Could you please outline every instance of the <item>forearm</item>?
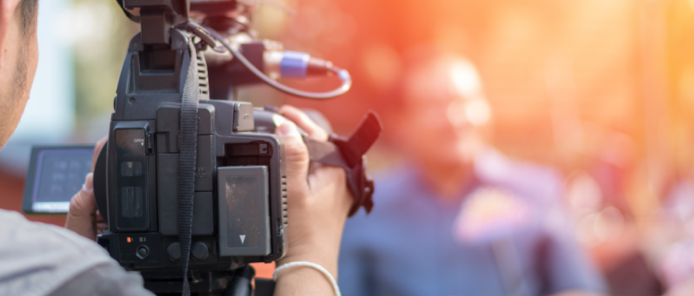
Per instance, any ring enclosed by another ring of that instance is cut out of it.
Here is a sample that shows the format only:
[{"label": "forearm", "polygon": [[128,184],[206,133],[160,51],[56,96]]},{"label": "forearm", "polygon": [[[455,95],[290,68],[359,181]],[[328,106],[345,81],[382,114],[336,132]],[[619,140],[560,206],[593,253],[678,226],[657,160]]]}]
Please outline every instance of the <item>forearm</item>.
[{"label": "forearm", "polygon": [[[284,158],[286,165],[288,201],[287,252],[286,256],[276,262],[279,269],[289,263],[306,262],[320,266],[320,268],[301,266],[288,266],[276,273],[275,295],[285,296],[294,295],[336,295],[329,277],[336,281],[339,250],[343,227],[352,202],[351,195],[347,187],[344,169],[318,164],[312,165],[309,174],[309,163],[308,150],[296,125],[289,121],[280,124],[276,131],[283,141],[285,150]],[[304,113],[293,107],[283,106],[280,113],[296,124],[314,140],[324,141],[328,139],[328,134],[309,119]]]}]

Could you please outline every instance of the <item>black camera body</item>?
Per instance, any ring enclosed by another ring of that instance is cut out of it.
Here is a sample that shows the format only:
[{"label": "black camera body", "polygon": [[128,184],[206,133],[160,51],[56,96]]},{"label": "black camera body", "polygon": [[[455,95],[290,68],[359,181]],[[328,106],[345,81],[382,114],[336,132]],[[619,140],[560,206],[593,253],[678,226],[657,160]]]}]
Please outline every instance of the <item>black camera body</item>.
[{"label": "black camera body", "polygon": [[[253,273],[246,263],[275,261],[285,255],[287,239],[287,180],[283,160],[284,153],[282,141],[273,134],[280,118],[273,108],[257,109],[248,102],[233,101],[233,88],[239,85],[263,82],[287,93],[314,99],[334,97],[347,91],[352,83],[348,73],[325,61],[294,52],[279,53],[277,43],[250,41],[237,43],[240,53],[224,41],[241,35],[250,36],[249,25],[225,12],[248,13],[248,9],[234,0],[118,0],[127,16],[141,23],[141,31],[131,39],[118,83],[107,143],[99,153],[94,170],[94,193],[98,209],[109,226],[96,239],[122,266],[142,273],[146,288],[156,293],[194,292],[203,295],[216,295],[225,289],[228,295],[249,295]],[[311,160],[345,168],[348,186],[354,198],[350,216],[362,207],[369,211],[372,207],[373,182],[366,175],[364,154],[379,136],[381,127],[375,114],[370,113],[350,139],[331,135],[328,142],[319,142],[304,138]],[[313,93],[295,90],[279,84],[264,74],[258,68],[290,77],[336,74],[343,82],[342,87],[331,92]],[[207,17],[201,22],[217,29],[210,29],[189,20],[190,6]],[[206,53],[218,60],[207,66]],[[215,32],[221,28],[226,36]],[[229,55],[219,60],[220,53]],[[227,51],[220,50],[222,44]]]},{"label": "black camera body", "polygon": [[[274,281],[255,280],[255,289],[251,284],[255,273],[248,263],[276,261],[287,252],[288,204],[283,142],[273,134],[278,124],[285,120],[273,107],[255,108],[249,103],[234,100],[236,88],[241,85],[263,83],[287,94],[312,99],[328,99],[348,92],[352,82],[349,72],[330,63],[301,52],[283,51],[281,43],[255,39],[249,23],[250,12],[257,3],[253,0],[117,0],[129,18],[141,24],[141,31],[131,39],[119,79],[106,145],[98,152],[93,175],[94,195],[99,212],[108,225],[96,239],[121,265],[142,275],[146,289],[161,295],[272,295]],[[33,147],[23,205],[24,211],[29,214],[64,213],[69,209],[71,195],[80,185],[79,176],[92,167],[92,146]],[[311,161],[344,169],[347,187],[353,198],[349,217],[363,207],[367,213],[373,208],[374,183],[366,173],[365,154],[381,133],[381,124],[374,112],[370,112],[351,136],[346,138],[331,134],[326,142],[303,137]],[[325,92],[311,92],[295,89],[275,81],[278,77],[295,78],[333,75],[342,81],[341,87]],[[330,132],[325,118],[317,120]],[[191,19],[191,8],[196,19]]]},{"label": "black camera body", "polygon": [[[197,63],[196,79],[200,90],[199,97],[207,97],[207,80],[203,55],[193,53],[193,60],[187,43],[191,34],[171,28],[172,49],[145,49],[139,34],[132,38],[118,86],[106,149],[102,149],[96,164],[94,181],[95,195],[100,212],[109,225],[108,231],[99,237],[99,243],[108,249],[113,258],[129,268],[142,271],[164,269],[181,265],[177,223],[178,206],[179,122],[183,86],[191,63]],[[282,161],[283,149],[281,141],[272,134],[255,131],[254,111],[250,103],[221,100],[200,100],[198,111],[197,149],[193,221],[190,270],[224,270],[250,262],[270,262],[283,256],[286,235],[286,178]]]}]

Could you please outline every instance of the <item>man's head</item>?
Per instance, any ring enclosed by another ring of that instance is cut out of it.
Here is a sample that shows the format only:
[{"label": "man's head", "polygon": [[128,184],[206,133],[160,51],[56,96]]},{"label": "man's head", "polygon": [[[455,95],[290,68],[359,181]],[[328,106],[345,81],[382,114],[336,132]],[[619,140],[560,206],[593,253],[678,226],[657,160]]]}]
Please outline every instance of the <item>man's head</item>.
[{"label": "man's head", "polygon": [[0,149],[4,146],[17,126],[26,105],[36,70],[38,60],[37,23],[38,0],[0,0]]},{"label": "man's head", "polygon": [[491,118],[490,108],[484,96],[479,75],[474,65],[464,57],[440,52],[432,50],[415,53],[405,59],[406,68],[400,80],[400,84],[392,107],[397,145],[411,158],[420,163],[443,169],[448,167],[469,164],[482,146],[484,130]]}]

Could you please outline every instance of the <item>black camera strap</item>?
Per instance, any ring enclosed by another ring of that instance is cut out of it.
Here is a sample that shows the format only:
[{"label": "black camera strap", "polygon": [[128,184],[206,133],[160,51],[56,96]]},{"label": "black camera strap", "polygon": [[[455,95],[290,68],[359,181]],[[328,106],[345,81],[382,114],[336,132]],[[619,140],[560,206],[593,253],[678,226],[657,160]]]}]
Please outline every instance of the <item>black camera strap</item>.
[{"label": "black camera strap", "polygon": [[365,157],[364,155],[375,142],[381,133],[382,127],[377,115],[373,112],[369,112],[352,135],[348,138],[331,135],[328,142],[320,141],[316,141],[306,137],[304,139],[308,149],[310,160],[316,162],[343,168],[346,174],[347,184],[353,196],[353,203],[348,216],[353,216],[363,206],[368,214],[373,207],[373,201],[372,196],[374,192],[374,186],[373,182],[366,173]]},{"label": "black camera strap", "polygon": [[190,54],[187,74],[182,94],[181,103],[180,122],[178,138],[179,151],[178,190],[178,233],[181,252],[181,259],[183,270],[183,282],[182,295],[186,296],[190,296],[190,285],[188,279],[188,270],[192,237],[192,229],[195,182],[195,173],[197,150],[198,114],[198,100],[199,88],[197,74],[197,66],[196,51],[191,37],[189,40],[189,50]]}]

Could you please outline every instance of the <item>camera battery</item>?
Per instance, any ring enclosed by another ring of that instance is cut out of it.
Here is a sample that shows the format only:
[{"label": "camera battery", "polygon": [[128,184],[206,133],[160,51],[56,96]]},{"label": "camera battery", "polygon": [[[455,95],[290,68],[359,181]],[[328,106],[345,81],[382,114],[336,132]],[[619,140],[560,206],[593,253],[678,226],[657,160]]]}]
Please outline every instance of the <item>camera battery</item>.
[{"label": "camera battery", "polygon": [[264,256],[270,254],[269,207],[269,196],[268,173],[266,166],[237,166],[235,167],[219,167],[217,173],[218,183],[219,239],[219,251],[221,256]]}]

